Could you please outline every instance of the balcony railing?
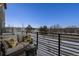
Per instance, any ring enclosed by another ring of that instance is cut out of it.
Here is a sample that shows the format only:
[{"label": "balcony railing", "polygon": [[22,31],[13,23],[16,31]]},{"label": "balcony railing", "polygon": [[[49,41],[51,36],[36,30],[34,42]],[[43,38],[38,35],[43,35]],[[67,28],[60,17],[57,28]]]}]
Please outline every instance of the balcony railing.
[{"label": "balcony railing", "polygon": [[77,34],[66,34],[54,33],[45,35],[41,35],[38,33],[34,34],[33,32],[32,37],[34,39],[34,43],[36,40],[38,49],[38,55],[47,56],[79,56],[79,35]]}]

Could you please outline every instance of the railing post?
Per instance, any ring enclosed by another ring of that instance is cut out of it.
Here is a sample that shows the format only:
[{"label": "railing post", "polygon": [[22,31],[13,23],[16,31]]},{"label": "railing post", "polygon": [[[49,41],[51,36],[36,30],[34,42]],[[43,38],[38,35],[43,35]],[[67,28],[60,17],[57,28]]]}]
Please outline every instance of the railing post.
[{"label": "railing post", "polygon": [[60,34],[58,34],[58,56],[60,56]]},{"label": "railing post", "polygon": [[37,46],[37,50],[38,48],[38,31],[37,34],[37,41],[36,39]]}]

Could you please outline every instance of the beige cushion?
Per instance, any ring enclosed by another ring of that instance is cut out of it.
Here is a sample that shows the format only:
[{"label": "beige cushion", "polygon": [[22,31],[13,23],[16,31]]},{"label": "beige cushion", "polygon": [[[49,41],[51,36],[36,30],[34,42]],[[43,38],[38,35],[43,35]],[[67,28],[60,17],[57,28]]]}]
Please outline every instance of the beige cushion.
[{"label": "beige cushion", "polygon": [[21,43],[24,47],[30,44],[27,42],[28,43],[25,42],[21,42]]}]

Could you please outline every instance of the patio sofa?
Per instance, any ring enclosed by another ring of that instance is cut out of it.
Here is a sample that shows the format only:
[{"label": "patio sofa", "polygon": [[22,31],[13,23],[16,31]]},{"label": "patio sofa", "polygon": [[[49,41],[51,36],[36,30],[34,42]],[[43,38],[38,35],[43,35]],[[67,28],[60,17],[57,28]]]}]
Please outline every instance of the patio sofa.
[{"label": "patio sofa", "polygon": [[[1,46],[1,50],[0,50],[1,52],[0,52],[0,55],[3,55],[3,56],[24,56],[27,55],[27,51],[26,50],[29,50],[27,49],[28,46],[33,45],[32,38],[30,40],[27,40],[27,36],[23,36],[23,35],[13,35],[13,36],[10,36],[7,38],[8,37],[4,38],[1,40],[2,44],[0,45]],[[16,43],[14,43],[13,41],[15,41]],[[9,40],[10,42],[8,42]],[[13,42],[11,43],[11,42]],[[9,45],[10,44],[10,45]],[[35,51],[36,51],[36,50]]]}]

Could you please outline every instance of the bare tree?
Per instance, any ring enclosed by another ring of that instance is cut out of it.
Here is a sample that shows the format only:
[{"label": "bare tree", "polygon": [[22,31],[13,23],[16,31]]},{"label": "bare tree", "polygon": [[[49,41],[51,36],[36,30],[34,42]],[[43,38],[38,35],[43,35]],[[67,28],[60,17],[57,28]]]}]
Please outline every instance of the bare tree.
[{"label": "bare tree", "polygon": [[31,33],[32,31],[32,27],[33,26],[29,25],[24,29],[26,29],[26,33]]},{"label": "bare tree", "polygon": [[42,35],[48,34],[48,29],[46,25],[42,26],[39,28],[39,30],[40,34],[44,34]]}]

